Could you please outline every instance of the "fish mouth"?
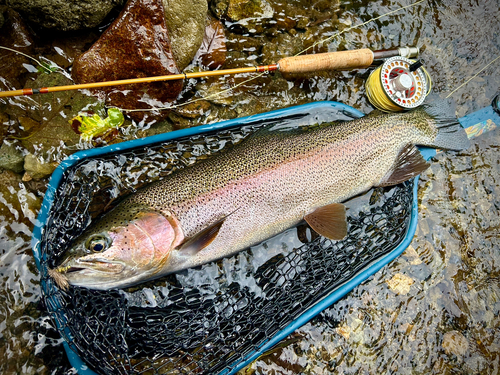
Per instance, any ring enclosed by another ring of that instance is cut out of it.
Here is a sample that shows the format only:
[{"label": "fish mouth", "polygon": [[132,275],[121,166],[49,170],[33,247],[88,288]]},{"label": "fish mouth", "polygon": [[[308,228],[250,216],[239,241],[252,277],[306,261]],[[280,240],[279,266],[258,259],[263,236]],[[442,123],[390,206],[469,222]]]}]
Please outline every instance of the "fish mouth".
[{"label": "fish mouth", "polygon": [[69,264],[58,267],[55,271],[70,277],[75,274],[80,273],[86,273],[95,272],[102,273],[115,274],[120,273],[124,270],[125,266],[122,262],[112,262],[107,260],[97,259],[93,259],[91,260],[78,260]]},{"label": "fish mouth", "polygon": [[82,267],[74,267],[70,266],[69,269],[68,269],[63,272],[67,274],[80,271],[86,269]]},{"label": "fish mouth", "polygon": [[103,275],[112,276],[121,273],[125,268],[124,264],[116,262],[111,262],[104,260],[88,260],[84,261],[78,260],[75,262],[71,262],[70,264],[62,265],[54,269],[49,269],[48,272],[49,275],[61,289],[68,290],[70,284],[77,285],[79,284],[79,280],[84,279],[91,278],[96,280],[99,279],[99,275]]}]

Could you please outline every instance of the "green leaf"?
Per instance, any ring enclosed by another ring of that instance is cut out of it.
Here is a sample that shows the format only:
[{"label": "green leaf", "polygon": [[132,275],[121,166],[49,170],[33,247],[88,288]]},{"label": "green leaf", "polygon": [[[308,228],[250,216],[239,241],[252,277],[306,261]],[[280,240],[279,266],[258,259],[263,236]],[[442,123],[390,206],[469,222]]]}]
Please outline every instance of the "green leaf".
[{"label": "green leaf", "polygon": [[52,63],[49,63],[43,60],[39,62],[39,66],[37,67],[37,71],[40,73],[44,73],[49,74],[55,72],[59,69],[60,69],[58,66]]},{"label": "green leaf", "polygon": [[90,141],[95,137],[103,134],[113,129],[116,129],[124,123],[124,116],[117,108],[110,108],[108,111],[108,118],[103,119],[97,114],[93,114],[92,116],[88,116],[81,114],[75,117],[69,121],[75,129],[77,124],[77,130],[81,133],[81,137],[86,141]]}]

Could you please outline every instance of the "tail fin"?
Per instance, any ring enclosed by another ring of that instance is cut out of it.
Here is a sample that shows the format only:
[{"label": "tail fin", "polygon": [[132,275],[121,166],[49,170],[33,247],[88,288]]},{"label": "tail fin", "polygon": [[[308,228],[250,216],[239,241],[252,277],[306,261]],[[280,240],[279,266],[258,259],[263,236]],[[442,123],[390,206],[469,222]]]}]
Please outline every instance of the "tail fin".
[{"label": "tail fin", "polygon": [[453,102],[445,99],[438,99],[431,104],[423,105],[423,109],[434,121],[438,131],[437,136],[430,146],[443,149],[454,150],[459,150],[466,149],[471,145],[464,129],[455,117],[455,107]]}]

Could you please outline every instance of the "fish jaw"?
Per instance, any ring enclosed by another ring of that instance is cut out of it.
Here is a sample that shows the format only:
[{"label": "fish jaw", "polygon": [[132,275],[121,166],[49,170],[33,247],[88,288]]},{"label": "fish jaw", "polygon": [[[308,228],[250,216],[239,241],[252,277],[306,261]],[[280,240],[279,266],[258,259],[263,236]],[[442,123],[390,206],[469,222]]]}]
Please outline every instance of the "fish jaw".
[{"label": "fish jaw", "polygon": [[[145,280],[161,276],[163,267],[168,260],[171,251],[183,241],[183,233],[178,222],[172,215],[151,211],[149,212],[141,212],[129,222],[123,225],[114,226],[108,231],[97,234],[109,239],[109,247],[102,252],[88,254],[89,250],[84,247],[88,240],[79,242],[70,252],[81,255],[69,257],[58,267],[48,272],[62,289],[66,289],[71,285],[96,289],[105,290],[130,286]],[[82,235],[84,239],[97,235],[94,233]]]}]

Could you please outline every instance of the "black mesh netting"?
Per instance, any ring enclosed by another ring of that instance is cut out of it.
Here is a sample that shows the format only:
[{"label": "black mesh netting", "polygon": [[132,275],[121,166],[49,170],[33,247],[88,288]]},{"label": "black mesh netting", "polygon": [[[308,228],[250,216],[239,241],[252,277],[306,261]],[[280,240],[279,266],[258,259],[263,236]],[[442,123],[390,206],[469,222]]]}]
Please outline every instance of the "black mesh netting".
[{"label": "black mesh netting", "polygon": [[[150,374],[215,373],[230,369],[288,325],[302,313],[374,261],[395,248],[405,236],[410,219],[413,181],[390,188],[378,188],[348,202],[349,237],[342,241],[331,241],[317,235],[304,225],[289,230],[259,245],[228,258],[124,290],[98,291],[72,287],[66,292],[57,289],[47,274],[47,267],[54,267],[72,240],[83,231],[93,217],[114,204],[118,198],[158,178],[236,143],[265,124],[257,122],[237,129],[220,131],[83,160],[66,171],[57,191],[42,237],[40,246],[42,257],[42,282],[46,303],[57,323],[61,333],[71,346],[94,371],[107,374],[144,373]],[[317,116],[297,116],[279,119],[275,123],[302,125],[319,120]],[[341,113],[334,117],[346,119]]]}]

